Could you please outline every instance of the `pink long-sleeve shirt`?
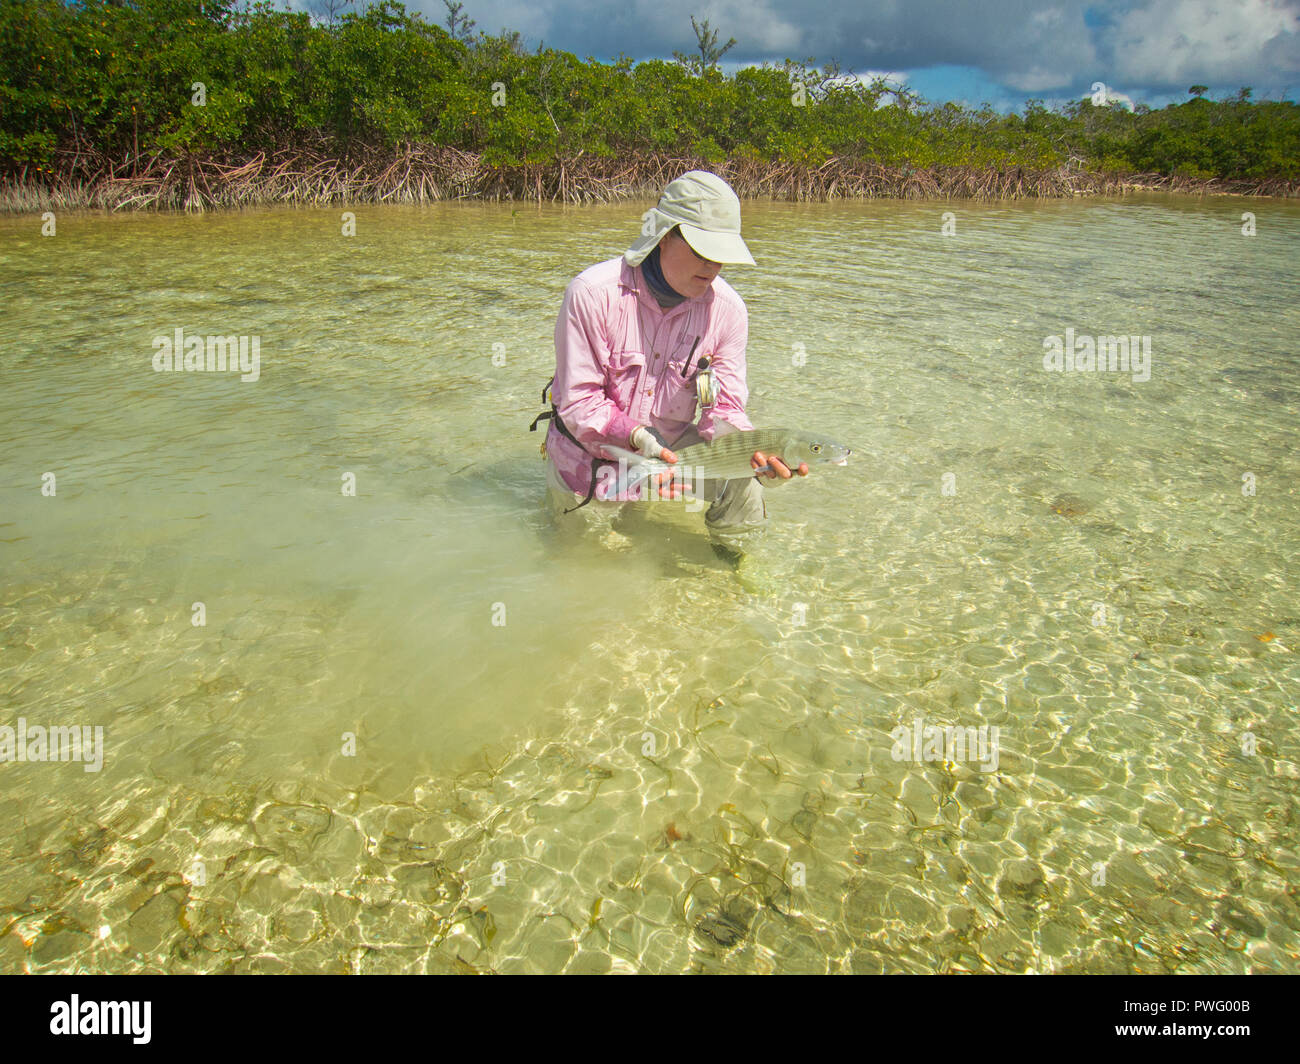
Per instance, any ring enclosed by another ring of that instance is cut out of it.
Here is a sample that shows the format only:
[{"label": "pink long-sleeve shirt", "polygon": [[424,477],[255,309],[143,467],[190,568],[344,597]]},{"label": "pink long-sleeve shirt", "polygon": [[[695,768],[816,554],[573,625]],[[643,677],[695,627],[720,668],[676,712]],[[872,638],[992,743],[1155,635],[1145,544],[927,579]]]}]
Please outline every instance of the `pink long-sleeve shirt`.
[{"label": "pink long-sleeve shirt", "polygon": [[[712,440],[720,419],[743,431],[754,428],[743,413],[748,397],[746,374],[747,310],[738,293],[719,275],[704,294],[665,311],[654,298],[639,267],[632,267],[621,257],[589,267],[567,287],[555,331],[556,368],[551,397],[565,426],[583,446],[578,447],[551,424],[546,443],[548,458],[566,485],[585,496],[591,481],[592,456],[612,458],[604,443],[630,449],[629,435],[637,425],[651,425],[671,444],[694,420],[698,404],[694,372],[700,358],[709,357],[716,402],[704,411],[698,426],[701,439]],[[606,501],[638,499],[640,488],[606,498],[600,484],[595,497]],[[694,344],[695,352],[687,377],[681,373]]]}]

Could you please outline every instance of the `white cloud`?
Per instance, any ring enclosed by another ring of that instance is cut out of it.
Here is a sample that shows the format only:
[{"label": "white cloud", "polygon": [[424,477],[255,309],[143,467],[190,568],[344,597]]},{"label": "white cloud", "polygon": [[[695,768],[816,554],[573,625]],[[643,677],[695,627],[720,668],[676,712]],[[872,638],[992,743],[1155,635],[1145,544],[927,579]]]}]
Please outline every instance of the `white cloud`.
[{"label": "white cloud", "polygon": [[1005,84],[1027,93],[1037,93],[1050,89],[1058,89],[1067,85],[1077,77],[1077,73],[1060,66],[1052,67],[1034,66],[1024,70],[1005,73],[1002,78]]},{"label": "white cloud", "polygon": [[1282,3],[1275,0],[1152,0],[1144,5],[1121,14],[1107,35],[1114,59],[1111,75],[1118,80],[1141,84],[1176,84],[1184,82],[1247,83],[1263,73],[1261,59],[1267,52],[1281,68],[1300,69],[1300,20],[1295,3]]},{"label": "white cloud", "polygon": [[[1215,86],[1253,85],[1260,95],[1295,84],[1300,67],[1300,0],[999,0],[998,4],[934,0],[879,0],[870,4],[832,0],[633,0],[612,6],[605,0],[464,0],[468,15],[493,33],[503,26],[520,30],[528,39],[587,56],[646,58],[696,50],[689,17],[707,18],[724,40],[733,36],[739,41],[724,61],[724,67],[815,57],[819,64],[834,58],[846,69],[918,70],[941,65],[974,67],[1012,92],[1067,99],[1096,81],[1115,82],[1146,98],[1201,82]],[[446,12],[441,0],[414,0],[430,20],[441,22]]]},{"label": "white cloud", "polygon": [[858,79],[866,85],[878,79],[900,87],[907,82],[909,76],[907,72],[884,70],[868,70],[857,74]]},{"label": "white cloud", "polygon": [[[698,20],[709,19],[712,28],[719,29],[719,44],[734,36],[739,41],[744,36],[744,47],[783,55],[799,49],[805,31],[786,17],[784,3],[776,8],[765,0],[757,3],[732,0],[724,3],[689,5]],[[674,26],[685,29],[687,38],[693,36],[688,16],[674,14]]]}]

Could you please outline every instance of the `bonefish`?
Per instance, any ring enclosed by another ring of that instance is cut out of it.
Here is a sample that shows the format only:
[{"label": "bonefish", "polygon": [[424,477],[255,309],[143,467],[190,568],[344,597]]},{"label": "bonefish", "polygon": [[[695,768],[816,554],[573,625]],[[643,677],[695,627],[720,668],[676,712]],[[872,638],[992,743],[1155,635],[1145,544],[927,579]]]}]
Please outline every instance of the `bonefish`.
[{"label": "bonefish", "polygon": [[679,461],[673,463],[647,458],[634,452],[606,444],[605,450],[627,463],[628,473],[625,488],[631,489],[649,477],[672,472],[686,479],[724,480],[744,478],[773,469],[769,463],[756,470],[752,465],[752,456],[757,452],[782,460],[793,472],[803,462],[812,467],[819,465],[845,465],[853,452],[850,448],[825,437],[796,430],[776,428],[740,431],[720,436],[711,441],[694,444],[675,452]]}]

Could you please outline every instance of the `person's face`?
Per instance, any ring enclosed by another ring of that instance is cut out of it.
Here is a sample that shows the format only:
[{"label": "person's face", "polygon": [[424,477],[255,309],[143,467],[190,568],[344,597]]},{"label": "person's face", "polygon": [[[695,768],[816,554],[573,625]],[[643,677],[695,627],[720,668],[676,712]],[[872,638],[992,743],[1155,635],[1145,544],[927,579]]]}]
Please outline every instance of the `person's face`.
[{"label": "person's face", "polygon": [[681,235],[673,232],[660,243],[660,263],[665,279],[674,290],[689,298],[695,298],[704,294],[720,271],[722,264],[700,257]]}]

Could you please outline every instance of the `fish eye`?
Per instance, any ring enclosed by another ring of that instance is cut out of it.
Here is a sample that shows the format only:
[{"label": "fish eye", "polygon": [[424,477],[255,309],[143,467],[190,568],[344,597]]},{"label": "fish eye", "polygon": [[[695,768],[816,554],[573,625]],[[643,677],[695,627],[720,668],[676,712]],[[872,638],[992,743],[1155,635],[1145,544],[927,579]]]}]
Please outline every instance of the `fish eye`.
[{"label": "fish eye", "polygon": [[812,444],[810,449],[811,449],[813,453],[817,454],[821,453],[822,445],[818,444]]}]

